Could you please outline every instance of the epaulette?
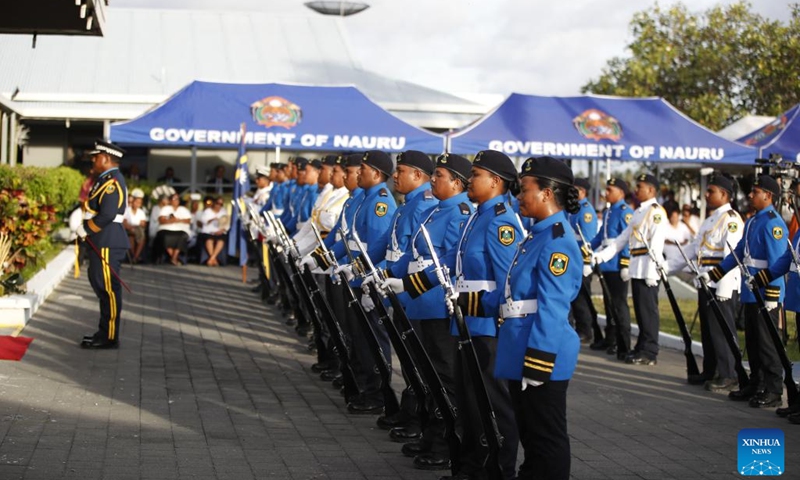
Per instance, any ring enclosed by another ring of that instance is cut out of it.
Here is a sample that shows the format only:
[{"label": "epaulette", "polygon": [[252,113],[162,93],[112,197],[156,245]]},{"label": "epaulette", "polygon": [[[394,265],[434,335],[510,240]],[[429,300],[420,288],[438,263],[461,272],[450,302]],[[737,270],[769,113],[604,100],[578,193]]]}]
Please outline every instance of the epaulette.
[{"label": "epaulette", "polygon": [[657,203],[655,203],[650,206],[653,208],[658,208],[662,207]]},{"label": "epaulette", "polygon": [[382,188],[379,192],[378,196],[379,195],[381,197],[387,197],[389,194],[388,190],[384,188]]},{"label": "epaulette", "polygon": [[728,211],[728,215],[732,217],[736,217],[737,216],[737,212],[734,210],[732,209]]},{"label": "epaulette", "polygon": [[770,219],[773,219],[777,217],[777,215],[775,211],[773,210],[771,211],[769,211],[768,214],[767,214]]},{"label": "epaulette", "polygon": [[460,203],[459,205],[461,214],[464,215],[470,215],[470,209],[468,204],[466,203]]},{"label": "epaulette", "polygon": [[507,210],[506,206],[504,202],[499,202],[495,207],[495,214],[498,216],[503,214],[507,212]]},{"label": "epaulette", "polygon": [[565,232],[564,225],[560,222],[556,222],[558,223],[553,224],[552,230],[553,238],[555,239],[564,236]]},{"label": "epaulette", "polygon": [[429,200],[434,199],[434,197],[432,193],[432,190],[428,189],[424,191],[423,195],[425,200]]}]

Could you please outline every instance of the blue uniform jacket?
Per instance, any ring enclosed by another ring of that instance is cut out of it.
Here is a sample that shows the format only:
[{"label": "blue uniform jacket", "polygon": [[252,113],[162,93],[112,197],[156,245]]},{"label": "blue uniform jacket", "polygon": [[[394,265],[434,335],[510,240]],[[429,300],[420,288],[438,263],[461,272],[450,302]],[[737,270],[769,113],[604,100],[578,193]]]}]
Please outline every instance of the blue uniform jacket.
[{"label": "blue uniform jacket", "polygon": [[523,377],[541,382],[567,380],[571,377],[576,367],[580,345],[579,337],[568,321],[571,302],[577,297],[582,279],[582,258],[575,237],[568,225],[568,220],[564,212],[558,212],[536,223],[530,233],[519,246],[505,282],[498,289],[483,296],[483,305],[486,310],[500,313],[500,306],[509,299],[514,301],[533,300],[537,301],[537,310],[518,318],[504,318],[500,326],[495,365],[495,377],[504,379],[519,380]]},{"label": "blue uniform jacket", "polygon": [[[775,278],[782,277],[788,273],[788,278],[786,286],[785,303],[786,310],[796,312],[800,312],[800,277],[797,266],[795,266],[794,257],[791,249],[788,248],[768,270],[771,278]],[[800,258],[800,253],[797,253],[800,248],[800,229],[795,235],[792,244],[796,255]]]},{"label": "blue uniform jacket", "polygon": [[[340,234],[340,228],[347,232],[352,228],[355,214],[365,197],[363,188],[358,187],[349,193],[350,195],[344,205],[339,217],[330,234],[324,238],[323,243],[327,249],[335,252],[339,251],[344,252],[340,255],[336,255],[337,264],[341,265],[349,262],[344,245],[341,244],[342,238]],[[322,248],[317,248],[312,254],[316,261],[318,266],[325,270],[331,266],[322,253]]]},{"label": "blue uniform jacket", "polygon": [[319,193],[319,187],[316,185],[304,185],[297,186],[290,202],[290,206],[281,217],[283,223],[287,231],[291,234],[296,233],[298,222],[305,222],[310,218],[314,203]]},{"label": "blue uniform jacket", "polygon": [[126,249],[130,248],[128,237],[122,225],[122,217],[125,213],[127,202],[127,188],[123,177],[118,168],[112,168],[102,173],[97,179],[90,190],[88,198],[84,204],[84,211],[92,217],[84,220],[84,227],[90,240],[99,248],[119,248]]},{"label": "blue uniform jacket", "polygon": [[[387,257],[377,267],[387,269],[403,256],[410,255],[410,239],[424,220],[439,202],[432,194],[430,184],[427,182],[405,195],[405,202],[397,208],[393,216],[387,246]],[[393,259],[389,258],[390,253],[397,257]]]},{"label": "blue uniform jacket", "polygon": [[261,210],[261,212],[276,211],[281,214],[285,208],[285,201],[286,181],[281,183],[276,183],[271,193],[269,198]]},{"label": "blue uniform jacket", "polygon": [[[490,287],[481,287],[480,291],[490,291],[497,288],[497,282],[504,278],[512,260],[516,244],[522,238],[522,231],[518,218],[508,202],[506,195],[501,195],[482,203],[468,220],[457,247],[449,250],[441,260],[449,268],[451,273],[456,275],[455,286],[459,290],[459,280],[474,282],[486,282]],[[484,317],[465,315],[465,321],[472,336],[496,336],[497,331],[494,316]],[[412,277],[418,288],[406,291],[414,298],[440,283],[432,266]],[[459,335],[454,320],[451,324],[452,335]]]},{"label": "blue uniform jacket", "polygon": [[[605,210],[603,226],[598,233],[591,239],[587,237],[591,244],[592,250],[597,251],[601,246],[605,246],[604,242],[609,241],[615,238],[626,229],[633,215],[633,211],[624,200],[620,200]],[[600,272],[617,272],[622,268],[628,268],[630,261],[629,247],[626,245],[618,254],[609,261],[600,264]]]},{"label": "blue uniform jacket", "polygon": [[[427,217],[423,222],[428,232],[438,258],[442,258],[449,252],[456,249],[465,225],[474,209],[465,192],[439,202],[438,206],[429,212]],[[406,304],[406,313],[411,320],[437,319],[448,318],[443,288],[437,285],[415,298],[410,298]],[[390,275],[397,278],[404,278],[404,283],[411,289],[413,285],[408,275],[409,264],[416,263],[415,257],[427,261],[432,259],[429,248],[418,228],[411,239],[412,246],[410,254],[405,255],[389,268]]]},{"label": "blue uniform jacket", "polygon": [[[738,257],[748,269],[752,275],[756,275],[758,271],[776,263],[788,248],[788,243],[785,237],[788,231],[785,223],[772,205],[763,209],[746,221],[743,239],[739,242],[734,251]],[[772,281],[763,289],[762,294],[765,301],[783,302],[785,284],[783,276],[779,276]],[[737,267],[736,262],[731,253],[723,259],[720,265],[708,273],[712,280],[717,281],[731,269]],[[746,284],[746,279],[743,274],[740,292],[742,303],[756,303],[755,297]]]}]

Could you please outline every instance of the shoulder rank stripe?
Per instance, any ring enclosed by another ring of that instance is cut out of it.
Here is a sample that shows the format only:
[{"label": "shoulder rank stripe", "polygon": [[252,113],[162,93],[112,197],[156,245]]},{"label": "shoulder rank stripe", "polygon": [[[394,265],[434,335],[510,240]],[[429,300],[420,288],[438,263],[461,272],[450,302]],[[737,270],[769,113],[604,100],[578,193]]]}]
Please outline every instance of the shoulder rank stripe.
[{"label": "shoulder rank stripe", "polygon": [[505,213],[506,213],[507,209],[504,202],[499,202],[501,203],[496,204],[494,209],[497,216],[501,215]]}]

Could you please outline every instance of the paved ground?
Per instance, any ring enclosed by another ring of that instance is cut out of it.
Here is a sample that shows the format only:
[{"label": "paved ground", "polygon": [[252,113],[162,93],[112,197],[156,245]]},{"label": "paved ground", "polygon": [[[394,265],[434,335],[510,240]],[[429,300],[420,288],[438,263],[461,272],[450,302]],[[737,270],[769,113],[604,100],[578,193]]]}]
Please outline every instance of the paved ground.
[{"label": "paved ground", "polygon": [[[22,362],[0,362],[0,479],[106,478],[111,479],[234,479],[387,478],[432,479],[439,475],[414,470],[384,432],[374,427],[374,417],[348,416],[338,393],[308,370],[313,360],[301,342],[274,312],[257,302],[235,268],[144,266],[122,272],[136,293],[126,296],[121,349],[114,351],[85,352],[76,346],[82,335],[93,332],[97,308],[85,277],[66,280],[21,334],[36,338]],[[657,367],[631,367],[610,360],[604,355],[585,351],[570,389],[569,410],[574,479],[627,478],[663,479],[736,478],[736,434],[741,427],[781,427],[786,434],[787,478],[800,478],[800,426],[792,426],[769,411],[757,411],[685,384],[683,360],[677,352],[663,352]]]}]

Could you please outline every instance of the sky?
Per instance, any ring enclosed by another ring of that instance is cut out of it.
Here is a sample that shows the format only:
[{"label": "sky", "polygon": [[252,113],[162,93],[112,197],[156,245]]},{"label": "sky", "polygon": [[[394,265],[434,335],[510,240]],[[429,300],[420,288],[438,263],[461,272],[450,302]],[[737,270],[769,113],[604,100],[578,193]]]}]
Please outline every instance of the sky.
[{"label": "sky", "polygon": [[[364,69],[456,94],[496,94],[504,96],[512,92],[547,95],[572,95],[580,93],[580,87],[599,74],[609,58],[626,55],[626,46],[632,39],[628,25],[634,13],[650,7],[655,2],[634,0],[573,0],[569,1],[493,0],[365,0],[371,7],[358,15],[342,18],[353,54]],[[306,15],[315,13],[304,7],[302,0],[112,0],[110,10],[117,7],[254,10]],[[790,17],[789,0],[756,0],[752,6],[754,11],[772,19],[785,20]],[[730,4],[732,0],[691,0],[691,11],[703,11],[719,3]],[[678,2],[663,0],[659,4],[664,8]]]}]

